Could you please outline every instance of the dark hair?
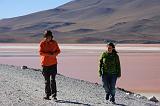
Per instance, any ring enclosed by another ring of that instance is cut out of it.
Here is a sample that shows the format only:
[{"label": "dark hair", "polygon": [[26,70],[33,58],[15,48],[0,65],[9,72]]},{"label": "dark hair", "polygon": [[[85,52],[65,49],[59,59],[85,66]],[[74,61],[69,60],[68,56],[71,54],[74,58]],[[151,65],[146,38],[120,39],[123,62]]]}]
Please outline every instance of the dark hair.
[{"label": "dark hair", "polygon": [[107,45],[110,46],[113,48],[112,52],[114,53],[118,53],[115,48],[115,45],[111,42]]},{"label": "dark hair", "polygon": [[52,31],[48,30],[47,29],[44,33],[44,38],[46,38],[50,36],[53,38]]}]

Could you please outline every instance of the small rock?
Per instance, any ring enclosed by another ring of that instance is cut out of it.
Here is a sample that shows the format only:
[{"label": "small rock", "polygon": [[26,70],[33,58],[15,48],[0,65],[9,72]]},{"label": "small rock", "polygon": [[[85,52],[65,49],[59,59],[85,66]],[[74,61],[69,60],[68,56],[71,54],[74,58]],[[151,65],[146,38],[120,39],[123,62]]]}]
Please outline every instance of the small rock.
[{"label": "small rock", "polygon": [[126,95],[130,95],[130,93],[126,93]]},{"label": "small rock", "polygon": [[135,95],[138,99],[139,98],[142,96],[140,94],[134,94],[134,97]]},{"label": "small rock", "polygon": [[133,96],[136,96],[136,94],[133,94]]},{"label": "small rock", "polygon": [[125,90],[125,89],[117,87],[117,89],[119,89],[121,91],[126,92],[124,93],[135,94],[133,92]]},{"label": "small rock", "polygon": [[144,99],[147,100],[147,97],[143,96],[141,96],[140,99]]},{"label": "small rock", "polygon": [[34,69],[34,71],[40,71],[40,69]]},{"label": "small rock", "polygon": [[155,96],[151,96],[149,99],[149,101],[155,102],[159,102]]},{"label": "small rock", "polygon": [[39,69],[29,68],[32,69],[34,71],[42,71]]},{"label": "small rock", "polygon": [[95,84],[96,85],[98,85],[97,81]]},{"label": "small rock", "polygon": [[28,69],[28,67],[26,66],[22,66],[21,69]]},{"label": "small rock", "polygon": [[23,101],[22,100],[21,98],[18,98],[18,101],[19,103]]}]

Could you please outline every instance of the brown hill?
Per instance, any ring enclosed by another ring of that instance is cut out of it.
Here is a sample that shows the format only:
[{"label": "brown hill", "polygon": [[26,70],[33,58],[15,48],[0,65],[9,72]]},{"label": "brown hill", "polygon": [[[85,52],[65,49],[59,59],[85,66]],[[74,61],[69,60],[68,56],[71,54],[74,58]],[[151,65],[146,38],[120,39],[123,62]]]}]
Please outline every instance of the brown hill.
[{"label": "brown hill", "polygon": [[122,43],[160,43],[160,14],[159,16],[160,10],[160,0],[75,0],[57,8],[39,12],[23,16],[7,19],[0,20],[0,42],[38,42],[42,37],[42,32],[47,29],[53,30],[56,38],[59,42],[64,43],[101,43],[108,40],[114,40],[118,41]]}]

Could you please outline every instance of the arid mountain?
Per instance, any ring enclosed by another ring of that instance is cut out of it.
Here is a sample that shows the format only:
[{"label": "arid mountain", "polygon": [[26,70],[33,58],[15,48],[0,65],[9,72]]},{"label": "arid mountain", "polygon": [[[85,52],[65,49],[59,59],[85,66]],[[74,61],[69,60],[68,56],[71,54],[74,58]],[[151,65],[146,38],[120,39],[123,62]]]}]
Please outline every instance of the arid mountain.
[{"label": "arid mountain", "polygon": [[56,38],[59,42],[64,43],[103,43],[104,41],[113,40],[118,41],[122,43],[160,43],[160,0],[75,0],[56,8],[27,15],[13,18],[5,19],[0,20],[0,42],[38,42],[42,38],[42,34],[44,30],[49,29],[53,30]]}]

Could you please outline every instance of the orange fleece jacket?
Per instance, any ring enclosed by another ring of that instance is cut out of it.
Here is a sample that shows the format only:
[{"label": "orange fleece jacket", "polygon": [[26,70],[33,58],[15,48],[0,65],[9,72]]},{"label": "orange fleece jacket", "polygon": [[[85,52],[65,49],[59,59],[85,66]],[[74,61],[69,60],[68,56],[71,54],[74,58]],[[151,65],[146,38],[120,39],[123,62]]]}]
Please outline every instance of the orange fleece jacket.
[{"label": "orange fleece jacket", "polygon": [[57,60],[56,56],[60,53],[60,50],[58,45],[56,41],[54,40],[48,42],[44,40],[43,39],[40,43],[39,52],[41,60],[41,65],[44,66],[49,66],[57,64]]}]

